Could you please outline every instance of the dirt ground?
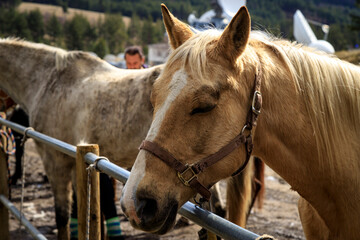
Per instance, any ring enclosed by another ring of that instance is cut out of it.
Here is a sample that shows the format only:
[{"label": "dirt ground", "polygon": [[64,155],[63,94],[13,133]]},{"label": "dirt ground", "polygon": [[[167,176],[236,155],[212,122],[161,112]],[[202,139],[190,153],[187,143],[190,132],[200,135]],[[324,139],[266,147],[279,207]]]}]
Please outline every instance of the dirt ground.
[{"label": "dirt ground", "polygon": [[[297,208],[298,194],[290,190],[290,186],[281,178],[270,169],[266,168],[266,195],[263,210],[253,210],[248,220],[247,229],[258,234],[268,234],[280,239],[294,239],[298,240],[305,239],[302,229]],[[23,210],[25,217],[49,240],[56,239],[55,215],[53,204],[53,197],[49,183],[44,182],[44,170],[40,158],[37,153],[32,139],[28,139],[25,148],[25,168],[26,166]],[[197,225],[190,222],[189,226],[175,229],[163,236],[157,236],[133,229],[122,213],[119,206],[119,201],[117,201],[118,215],[122,221],[121,226],[123,232],[127,240],[134,239],[197,239],[197,233],[201,228]],[[23,226],[21,232],[19,229],[19,221],[10,213],[10,239],[15,240],[21,239],[23,240],[32,239],[31,235],[25,231]],[[19,180],[17,185],[13,186],[11,200],[18,209],[20,209],[21,193],[21,183]],[[14,168],[14,159],[11,157],[11,172]],[[121,191],[122,185],[119,181],[117,191]]]}]

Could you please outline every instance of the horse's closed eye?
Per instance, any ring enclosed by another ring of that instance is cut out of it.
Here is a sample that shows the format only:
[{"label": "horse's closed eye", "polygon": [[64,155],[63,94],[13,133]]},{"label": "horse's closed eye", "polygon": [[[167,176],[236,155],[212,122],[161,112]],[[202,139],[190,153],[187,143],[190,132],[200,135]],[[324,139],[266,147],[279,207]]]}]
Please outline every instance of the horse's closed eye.
[{"label": "horse's closed eye", "polygon": [[211,111],[212,110],[217,106],[215,105],[209,105],[202,107],[198,107],[192,110],[190,114],[191,115],[202,113],[206,113]]}]

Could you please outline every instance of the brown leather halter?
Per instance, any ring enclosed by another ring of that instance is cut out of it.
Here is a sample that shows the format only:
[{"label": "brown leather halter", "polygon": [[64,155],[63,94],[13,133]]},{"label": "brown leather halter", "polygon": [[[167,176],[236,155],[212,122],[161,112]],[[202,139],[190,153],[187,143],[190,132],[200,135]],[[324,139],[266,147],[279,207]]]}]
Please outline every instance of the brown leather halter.
[{"label": "brown leather halter", "polygon": [[253,147],[251,130],[256,124],[257,118],[260,113],[262,102],[262,97],[260,91],[261,82],[260,75],[260,68],[257,74],[255,74],[255,81],[251,107],[247,116],[247,120],[239,135],[238,135],[230,142],[215,153],[208,156],[193,164],[184,164],[178,160],[170,153],[155,142],[144,140],[138,149],[143,149],[151,153],[167,164],[167,165],[176,170],[179,178],[183,184],[192,188],[202,195],[205,200],[209,200],[211,195],[209,189],[202,185],[198,180],[197,176],[198,174],[219,161],[237,148],[242,144],[245,144],[246,152],[246,159],[242,166],[235,172],[231,175],[233,176],[241,172],[246,167],[251,155]]}]

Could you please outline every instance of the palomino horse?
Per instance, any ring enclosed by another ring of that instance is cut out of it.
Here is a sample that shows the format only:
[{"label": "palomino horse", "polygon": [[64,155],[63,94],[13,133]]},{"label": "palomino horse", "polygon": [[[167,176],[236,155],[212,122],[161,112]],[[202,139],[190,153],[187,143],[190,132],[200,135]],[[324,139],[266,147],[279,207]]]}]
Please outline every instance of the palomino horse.
[{"label": "palomino horse", "polygon": [[[49,46],[11,39],[0,39],[0,88],[5,90],[28,114],[30,119],[30,126],[45,134],[75,145],[82,141],[99,144],[101,154],[108,157],[116,164],[125,168],[131,168],[138,152],[138,147],[145,136],[151,124],[153,109],[150,102],[150,95],[153,83],[160,73],[163,66],[142,70],[128,70],[116,68],[98,58],[83,52],[69,52]],[[68,226],[71,202],[72,188],[72,180],[74,176],[74,159],[36,142],[37,147],[41,157],[54,194],[56,219],[59,239],[69,239],[69,230]],[[236,184],[242,184],[243,188],[236,192],[229,190],[244,204],[239,204],[240,208],[244,208],[240,213],[240,219],[245,218],[249,205],[251,188],[249,188],[252,173],[248,171],[230,182],[230,189],[235,189]],[[235,212],[234,219],[238,217],[239,212]]]},{"label": "palomino horse", "polygon": [[249,154],[259,157],[286,180],[300,195],[299,208],[303,228],[308,239],[359,239],[360,209],[360,68],[331,56],[282,40],[272,39],[264,34],[250,34],[250,17],[246,8],[242,7],[222,33],[215,30],[210,30],[194,35],[185,24],[174,18],[163,4],[162,9],[165,24],[173,50],[162,73],[154,84],[151,99],[154,109],[153,121],[135,162],[121,199],[122,208],[134,227],[147,231],[164,233],[172,226],[176,211],[197,192],[204,192],[216,182],[233,174],[235,170],[243,167]]}]

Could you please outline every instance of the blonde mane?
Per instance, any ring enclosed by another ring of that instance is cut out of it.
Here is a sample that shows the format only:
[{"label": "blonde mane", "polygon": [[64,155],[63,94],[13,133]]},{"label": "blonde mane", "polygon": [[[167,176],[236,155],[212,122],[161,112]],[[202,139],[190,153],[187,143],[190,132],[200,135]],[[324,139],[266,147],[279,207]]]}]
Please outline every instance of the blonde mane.
[{"label": "blonde mane", "polygon": [[353,150],[358,148],[360,143],[357,136],[360,132],[360,67],[341,60],[334,56],[330,56],[326,54],[288,41],[278,40],[274,39],[266,42],[277,49],[287,66],[303,100],[310,118],[316,141],[319,155],[319,166],[327,165],[333,174],[338,174],[337,169],[345,162],[352,160],[358,161],[359,156],[355,155]]},{"label": "blonde mane", "polygon": [[[298,92],[303,100],[309,115],[316,140],[319,156],[320,165],[329,165],[330,169],[335,172],[340,163],[339,158],[357,159],[360,156],[348,155],[355,152],[347,150],[351,149],[358,148],[360,143],[356,136],[360,131],[360,67],[354,65],[343,61],[334,56],[319,52],[301,45],[284,40],[274,38],[265,33],[256,31],[251,33],[250,42],[250,46],[252,41],[259,41],[268,46],[271,51],[276,51],[277,55],[285,63],[285,67],[290,70],[290,77],[294,82],[297,87]],[[179,48],[175,49],[171,54],[168,60],[166,68],[170,68],[175,65],[179,64],[179,59],[183,59],[180,64],[184,67],[187,65],[191,66],[190,73],[201,78],[206,76],[206,70],[208,71],[207,47],[209,43],[217,40],[222,33],[214,29],[201,32],[196,34],[187,41]],[[241,56],[238,60],[250,63],[258,61],[257,56],[248,51],[248,56]],[[352,126],[352,131],[346,131],[347,127],[343,128],[342,125]]]}]

